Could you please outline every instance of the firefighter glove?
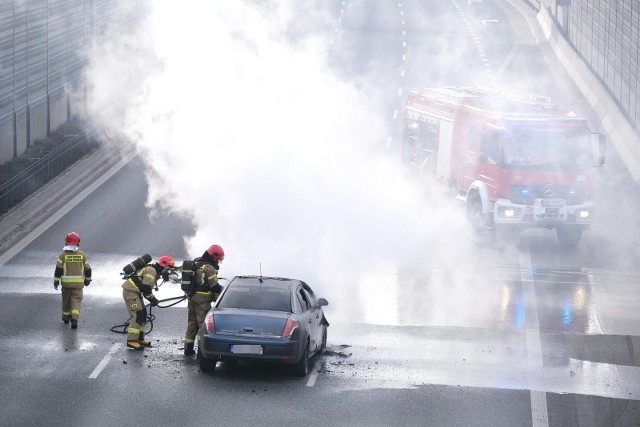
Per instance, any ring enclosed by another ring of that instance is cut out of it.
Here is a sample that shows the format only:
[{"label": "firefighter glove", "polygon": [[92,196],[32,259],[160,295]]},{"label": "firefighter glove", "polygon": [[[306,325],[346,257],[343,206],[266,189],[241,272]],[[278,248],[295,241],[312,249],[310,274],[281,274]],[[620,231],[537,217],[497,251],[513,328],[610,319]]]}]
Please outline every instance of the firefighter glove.
[{"label": "firefighter glove", "polygon": [[149,299],[150,304],[153,306],[157,306],[159,302],[157,298],[155,296],[151,296]]},{"label": "firefighter glove", "polygon": [[84,282],[84,286],[89,286],[91,282],[91,279],[87,278],[85,278]]},{"label": "firefighter glove", "polygon": [[58,290],[59,283],[58,282],[54,282],[54,283],[53,285],[55,290]]}]

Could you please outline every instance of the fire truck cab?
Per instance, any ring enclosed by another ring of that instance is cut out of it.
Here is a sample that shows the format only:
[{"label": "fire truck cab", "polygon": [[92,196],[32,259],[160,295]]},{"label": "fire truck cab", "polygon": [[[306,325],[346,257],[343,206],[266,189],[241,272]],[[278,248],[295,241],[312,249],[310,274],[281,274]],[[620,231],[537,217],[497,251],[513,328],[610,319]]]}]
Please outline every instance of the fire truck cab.
[{"label": "fire truck cab", "polygon": [[540,227],[556,229],[559,242],[563,247],[574,247],[579,244],[584,230],[589,228],[594,216],[593,187],[591,175],[592,167],[603,165],[605,160],[605,135],[590,132],[587,120],[552,103],[549,98],[502,89],[471,87],[443,87],[409,91],[403,121],[402,155],[404,162],[424,176],[429,176],[465,203],[467,215],[476,231],[491,230],[499,228],[521,228]]}]

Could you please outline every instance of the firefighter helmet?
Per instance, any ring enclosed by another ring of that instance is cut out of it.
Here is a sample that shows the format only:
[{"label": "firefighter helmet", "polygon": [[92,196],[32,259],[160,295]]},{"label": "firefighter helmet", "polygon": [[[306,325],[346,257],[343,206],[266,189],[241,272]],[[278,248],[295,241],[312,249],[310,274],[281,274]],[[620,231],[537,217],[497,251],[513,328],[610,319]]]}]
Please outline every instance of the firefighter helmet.
[{"label": "firefighter helmet", "polygon": [[174,258],[168,255],[163,255],[158,259],[157,264],[163,268],[170,267],[174,268],[175,266]]},{"label": "firefighter helmet", "polygon": [[215,261],[219,261],[223,259],[224,257],[224,250],[218,245],[212,245],[206,251],[211,258]]},{"label": "firefighter helmet", "polygon": [[65,240],[65,244],[68,245],[79,246],[80,242],[80,238],[78,234],[74,232],[70,232],[66,237]]}]

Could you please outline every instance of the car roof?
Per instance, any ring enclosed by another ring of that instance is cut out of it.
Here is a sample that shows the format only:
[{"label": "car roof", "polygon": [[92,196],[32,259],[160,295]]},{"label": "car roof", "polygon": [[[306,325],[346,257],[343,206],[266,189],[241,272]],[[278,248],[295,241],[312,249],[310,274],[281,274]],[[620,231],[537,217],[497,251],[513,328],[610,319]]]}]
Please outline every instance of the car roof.
[{"label": "car roof", "polygon": [[265,285],[286,289],[290,289],[292,286],[297,286],[301,281],[297,279],[294,279],[279,277],[257,276],[251,275],[244,275],[240,276],[236,276],[231,280],[230,285],[237,281],[241,282],[243,286],[250,285],[258,286]]}]

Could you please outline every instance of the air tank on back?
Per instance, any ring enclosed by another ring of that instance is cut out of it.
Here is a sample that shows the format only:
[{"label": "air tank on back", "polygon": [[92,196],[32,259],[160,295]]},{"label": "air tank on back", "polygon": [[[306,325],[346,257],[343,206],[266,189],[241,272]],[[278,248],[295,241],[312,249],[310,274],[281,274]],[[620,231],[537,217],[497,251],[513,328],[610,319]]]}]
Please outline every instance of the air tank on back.
[{"label": "air tank on back", "polygon": [[123,267],[123,276],[128,276],[134,273],[143,267],[151,261],[152,257],[148,254],[144,254],[128,264]]}]

